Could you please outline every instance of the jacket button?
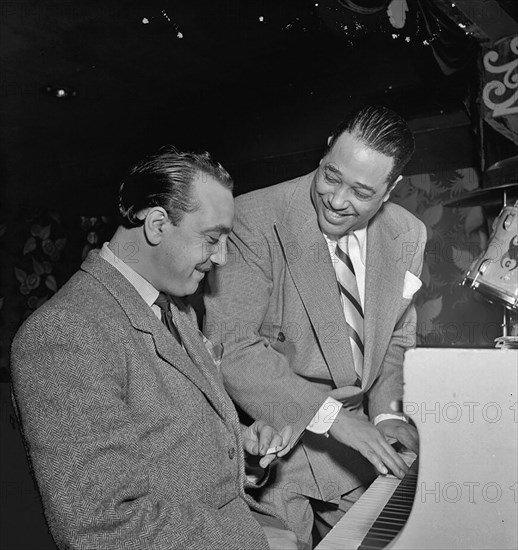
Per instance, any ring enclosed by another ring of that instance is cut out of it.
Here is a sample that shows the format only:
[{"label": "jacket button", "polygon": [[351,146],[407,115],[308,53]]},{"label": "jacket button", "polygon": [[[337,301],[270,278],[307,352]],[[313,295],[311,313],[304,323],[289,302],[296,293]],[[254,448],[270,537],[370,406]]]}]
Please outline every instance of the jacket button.
[{"label": "jacket button", "polygon": [[228,455],[230,460],[234,459],[236,453],[236,449],[233,447],[232,447],[228,449]]},{"label": "jacket button", "polygon": [[277,337],[278,341],[283,342],[284,342],[286,338],[285,337],[285,336],[283,332],[279,332]]}]

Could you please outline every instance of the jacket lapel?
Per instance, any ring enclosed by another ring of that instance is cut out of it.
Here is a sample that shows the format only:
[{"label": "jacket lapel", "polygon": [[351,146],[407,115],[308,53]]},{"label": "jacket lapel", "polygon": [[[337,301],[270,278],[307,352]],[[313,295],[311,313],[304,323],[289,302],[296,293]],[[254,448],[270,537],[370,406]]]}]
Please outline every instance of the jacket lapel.
[{"label": "jacket lapel", "polygon": [[199,390],[203,392],[221,416],[226,418],[228,410],[228,405],[225,400],[221,400],[221,392],[215,390],[216,382],[212,379],[217,375],[209,373],[206,364],[198,366],[190,359],[183,348],[171,335],[155,315],[152,310],[144,301],[137,291],[121,273],[107,262],[99,257],[98,250],[93,250],[80,267],[99,281],[112,295],[126,315],[134,329],[143,333],[150,334],[154,342],[157,355],[188,378]]},{"label": "jacket lapel", "polygon": [[406,233],[400,233],[397,226],[381,209],[368,225],[367,236],[366,271],[364,325],[364,341],[365,345],[364,368],[364,373],[362,381],[362,388],[369,387],[378,372],[392,334],[403,289],[405,270],[404,264],[400,261],[403,251]]},{"label": "jacket lapel", "polygon": [[[356,377],[351,349],[348,337],[335,274],[325,239],[319,228],[316,213],[310,199],[310,186],[313,173],[302,178],[289,206],[285,217],[281,223],[276,224],[276,230],[290,273],[318,339],[323,354],[334,381],[338,387],[354,383]],[[330,324],[334,330],[329,332]]]},{"label": "jacket lapel", "polygon": [[239,422],[237,414],[229,396],[224,390],[223,382],[220,377],[219,373],[213,359],[207,349],[201,333],[198,328],[195,314],[191,306],[181,305],[173,311],[173,317],[187,354],[202,374],[219,401],[213,403],[222,416],[231,417],[237,427]]},{"label": "jacket lapel", "polygon": [[[316,213],[310,199],[310,186],[314,172],[302,177],[282,222],[275,225],[289,270],[317,336],[323,334],[331,322],[336,329],[333,333],[334,338],[318,338],[326,362],[337,387],[354,384],[356,376],[352,354],[337,286],[335,273],[331,262],[326,241],[319,228]],[[369,388],[378,372],[393,331],[404,283],[405,265],[401,260],[404,249],[406,232],[401,232],[397,220],[392,219],[382,208],[369,223],[367,237],[364,336],[365,350],[362,389]]]}]

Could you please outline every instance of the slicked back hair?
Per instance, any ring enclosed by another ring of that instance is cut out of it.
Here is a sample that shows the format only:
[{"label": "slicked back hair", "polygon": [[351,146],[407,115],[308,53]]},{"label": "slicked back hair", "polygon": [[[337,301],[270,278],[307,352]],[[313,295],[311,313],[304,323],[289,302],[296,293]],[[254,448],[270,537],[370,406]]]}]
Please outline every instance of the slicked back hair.
[{"label": "slicked back hair", "polygon": [[177,225],[182,219],[185,213],[194,212],[200,207],[192,191],[192,184],[197,174],[213,177],[224,187],[232,191],[233,187],[233,181],[227,171],[206,152],[199,153],[185,152],[180,151],[171,145],[162,146],[156,153],[150,155],[132,167],[120,187],[119,194],[119,204],[120,224],[127,228],[142,226],[144,221],[137,217],[138,213],[147,208],[158,206],[164,208],[173,224]]},{"label": "slicked back hair", "polygon": [[345,132],[350,133],[353,137],[372,149],[394,159],[394,164],[387,181],[388,185],[392,184],[401,173],[413,154],[415,145],[412,133],[406,121],[399,115],[393,111],[383,106],[368,106],[349,114],[333,132],[326,152],[330,150],[341,135]]}]

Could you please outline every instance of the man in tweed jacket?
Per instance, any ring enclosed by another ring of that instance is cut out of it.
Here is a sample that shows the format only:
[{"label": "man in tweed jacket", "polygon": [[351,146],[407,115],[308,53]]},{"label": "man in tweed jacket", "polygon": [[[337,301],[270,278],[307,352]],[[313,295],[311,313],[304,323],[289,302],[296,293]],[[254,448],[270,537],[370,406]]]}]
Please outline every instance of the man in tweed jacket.
[{"label": "man in tweed jacket", "polygon": [[[383,475],[390,470],[401,478],[408,468],[388,442],[395,440],[416,451],[417,433],[394,408],[402,398],[402,368],[404,351],[415,344],[416,314],[410,299],[419,286],[426,235],[424,225],[411,214],[387,200],[413,150],[413,138],[405,122],[398,115],[381,107],[368,107],[350,115],[330,138],[329,147],[316,170],[305,176],[236,198],[236,220],[229,241],[228,264],[210,275],[206,301],[206,335],[214,342],[223,342],[222,370],[226,387],[234,401],[252,417],[264,419],[278,427],[288,422],[293,425],[293,439],[302,438],[284,462],[277,465],[275,478],[261,493],[260,502],[273,502],[299,538],[310,546],[313,517],[322,536],[333,526],[372,479],[374,468]],[[363,365],[356,369],[349,329],[334,267],[336,246],[347,239],[363,313]]]},{"label": "man in tweed jacket", "polygon": [[[287,447],[290,429],[279,435],[263,423],[253,425],[242,434],[236,411],[223,388],[209,344],[198,331],[192,311],[178,300],[162,310],[154,301],[163,293],[180,298],[193,293],[211,265],[225,263],[226,240],[233,223],[232,181],[226,171],[206,154],[196,155],[167,148],[135,166],[121,188],[120,203],[122,222],[111,241],[89,255],[79,270],[59,292],[32,315],[16,335],[12,350],[13,394],[23,429],[24,439],[52,535],[60,549],[243,549],[294,548],[296,538],[245,493],[244,450],[260,455],[263,468],[275,457],[275,451]],[[160,318],[171,313],[175,338]]]}]

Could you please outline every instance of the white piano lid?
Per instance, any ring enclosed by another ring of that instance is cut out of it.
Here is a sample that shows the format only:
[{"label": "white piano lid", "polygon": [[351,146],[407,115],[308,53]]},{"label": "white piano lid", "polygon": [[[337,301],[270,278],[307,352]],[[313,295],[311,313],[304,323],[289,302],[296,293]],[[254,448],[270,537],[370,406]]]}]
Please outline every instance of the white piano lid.
[{"label": "white piano lid", "polygon": [[405,385],[404,410],[415,422],[420,434],[420,458],[417,491],[411,514],[401,533],[388,547],[396,550],[438,549],[459,550],[518,549],[518,415],[517,395],[518,387],[518,350],[418,348],[405,354]]}]

